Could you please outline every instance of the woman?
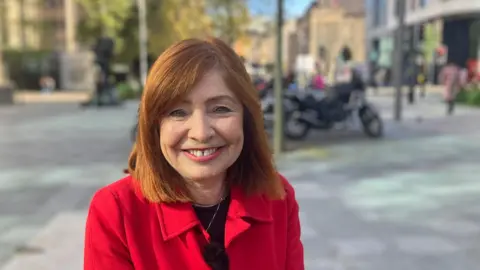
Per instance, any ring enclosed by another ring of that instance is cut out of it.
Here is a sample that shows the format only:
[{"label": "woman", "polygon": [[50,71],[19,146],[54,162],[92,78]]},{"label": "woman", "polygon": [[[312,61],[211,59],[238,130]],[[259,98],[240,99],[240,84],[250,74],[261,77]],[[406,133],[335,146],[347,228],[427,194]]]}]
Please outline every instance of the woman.
[{"label": "woman", "polygon": [[316,72],[314,76],[313,75],[312,83],[313,89],[318,90],[324,90],[325,88],[325,83],[324,78],[322,75],[320,68],[317,65],[316,70]]},{"label": "woman", "polygon": [[460,90],[461,86],[461,70],[456,64],[451,61],[449,61],[446,66],[443,67],[439,75],[439,80],[444,86],[444,99],[446,103],[447,107],[447,115],[452,115],[454,111],[455,103],[456,96]]},{"label": "woman", "polygon": [[276,172],[263,126],[262,113],[257,94],[239,57],[224,43],[216,39],[206,41],[192,39],[179,42],[165,51],[151,68],[140,105],[137,141],[129,158],[129,176],[99,190],[93,197],[87,219],[85,245],[85,269],[140,270],[205,270],[209,269],[254,270],[289,270],[304,269],[298,207],[292,186]]}]

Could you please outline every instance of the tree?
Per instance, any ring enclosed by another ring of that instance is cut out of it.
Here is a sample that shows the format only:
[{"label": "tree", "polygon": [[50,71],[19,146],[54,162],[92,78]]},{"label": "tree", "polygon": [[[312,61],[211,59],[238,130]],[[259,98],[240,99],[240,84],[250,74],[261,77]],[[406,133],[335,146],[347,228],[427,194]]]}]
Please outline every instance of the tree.
[{"label": "tree", "polygon": [[170,0],[165,2],[169,5],[166,6],[167,16],[170,23],[173,27],[176,38],[181,39],[192,37],[200,37],[211,33],[211,19],[206,15],[206,0]]},{"label": "tree", "polygon": [[[147,14],[149,53],[156,57],[173,43],[184,38],[205,36],[211,33],[211,22],[205,11],[206,7],[205,1],[201,0],[147,0],[146,3],[148,12]],[[122,29],[119,33],[125,43],[124,48],[119,55],[119,59],[129,62],[138,57],[138,50],[133,48],[138,48],[138,11],[136,6],[132,6]]]},{"label": "tree", "polygon": [[[206,13],[206,5],[204,0],[163,0],[157,7],[155,12],[149,10],[152,15],[148,16],[149,34],[149,48],[152,53],[159,54],[171,44],[182,39],[194,37],[201,37],[210,34],[210,20]],[[150,1],[157,2],[156,0],[148,0]]]},{"label": "tree", "polygon": [[242,0],[207,0],[207,10],[211,20],[213,33],[218,37],[222,39],[231,45],[237,40],[243,36],[250,20],[249,10],[246,1]]},{"label": "tree", "polygon": [[124,40],[120,38],[119,33],[122,29],[134,2],[130,0],[77,0],[80,5],[83,9],[83,16],[79,24],[79,37],[83,42],[92,43],[100,36],[107,36],[113,38],[115,41],[115,47],[116,51],[122,50]]}]

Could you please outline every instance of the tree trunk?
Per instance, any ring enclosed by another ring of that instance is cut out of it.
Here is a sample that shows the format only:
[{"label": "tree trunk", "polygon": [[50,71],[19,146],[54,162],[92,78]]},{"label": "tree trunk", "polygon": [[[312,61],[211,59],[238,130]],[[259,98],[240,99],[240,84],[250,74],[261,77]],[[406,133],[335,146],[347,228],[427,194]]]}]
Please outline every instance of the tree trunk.
[{"label": "tree trunk", "polygon": [[20,13],[20,28],[21,46],[22,50],[25,50],[26,48],[26,33],[25,28],[26,28],[25,9],[25,1],[27,0],[19,0],[19,5],[20,5],[19,9]]},{"label": "tree trunk", "polygon": [[234,31],[235,27],[234,23],[235,24],[233,16],[233,11],[232,0],[227,0],[226,13],[227,11],[228,24],[227,43],[231,46],[233,46],[235,41],[235,35]]},{"label": "tree trunk", "polygon": [[4,0],[0,0],[0,87],[6,84],[7,83],[5,75],[4,65],[3,54],[3,47],[4,43],[3,38],[3,27],[4,27],[3,23],[4,23],[3,17],[5,13],[5,2]]}]

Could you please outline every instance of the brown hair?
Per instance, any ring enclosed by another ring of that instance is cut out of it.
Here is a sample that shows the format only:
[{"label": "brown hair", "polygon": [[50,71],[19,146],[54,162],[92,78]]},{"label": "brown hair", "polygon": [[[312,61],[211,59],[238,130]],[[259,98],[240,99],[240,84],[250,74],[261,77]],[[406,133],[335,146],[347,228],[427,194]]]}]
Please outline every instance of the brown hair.
[{"label": "brown hair", "polygon": [[227,45],[218,39],[187,39],[174,44],[161,54],[152,67],[149,73],[140,104],[138,120],[138,132],[136,142],[132,149],[128,163],[130,173],[137,182],[144,197],[151,202],[185,202],[192,201],[184,180],[168,162],[163,156],[160,146],[159,124],[158,120],[165,114],[170,107],[180,102],[199,81],[209,72],[215,69],[221,71],[226,84],[242,103],[244,107],[244,145],[240,156],[228,170],[227,177],[230,185],[241,187],[247,195],[256,194],[263,194],[272,199],[282,199],[285,194],[283,184],[276,171],[268,143],[268,139],[264,129],[263,117],[257,93],[245,68],[239,56]]}]

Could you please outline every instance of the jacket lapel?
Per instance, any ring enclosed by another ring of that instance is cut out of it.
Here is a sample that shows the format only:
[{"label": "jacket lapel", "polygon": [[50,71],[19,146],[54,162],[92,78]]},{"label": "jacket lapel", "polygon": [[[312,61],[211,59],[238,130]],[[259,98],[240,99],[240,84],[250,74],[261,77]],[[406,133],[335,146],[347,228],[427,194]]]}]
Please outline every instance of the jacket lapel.
[{"label": "jacket lapel", "polygon": [[[225,227],[225,246],[228,247],[233,240],[248,229],[255,223],[271,223],[273,220],[271,209],[271,202],[262,195],[246,195],[241,188],[233,187],[231,190],[231,200],[229,209],[227,215],[227,219]],[[201,225],[190,203],[161,203],[155,205],[160,225],[162,236],[165,241],[169,240],[191,229],[196,226]]]},{"label": "jacket lapel", "polygon": [[187,231],[200,224],[200,223],[190,203],[161,203],[156,205],[156,209],[159,220],[162,236],[165,241],[169,240]]},{"label": "jacket lapel", "polygon": [[252,226],[255,222],[266,223],[273,222],[273,219],[269,201],[263,195],[253,195],[247,196],[241,188],[235,187],[231,191],[231,201],[227,216],[225,231],[225,247],[228,248],[232,241]]}]

